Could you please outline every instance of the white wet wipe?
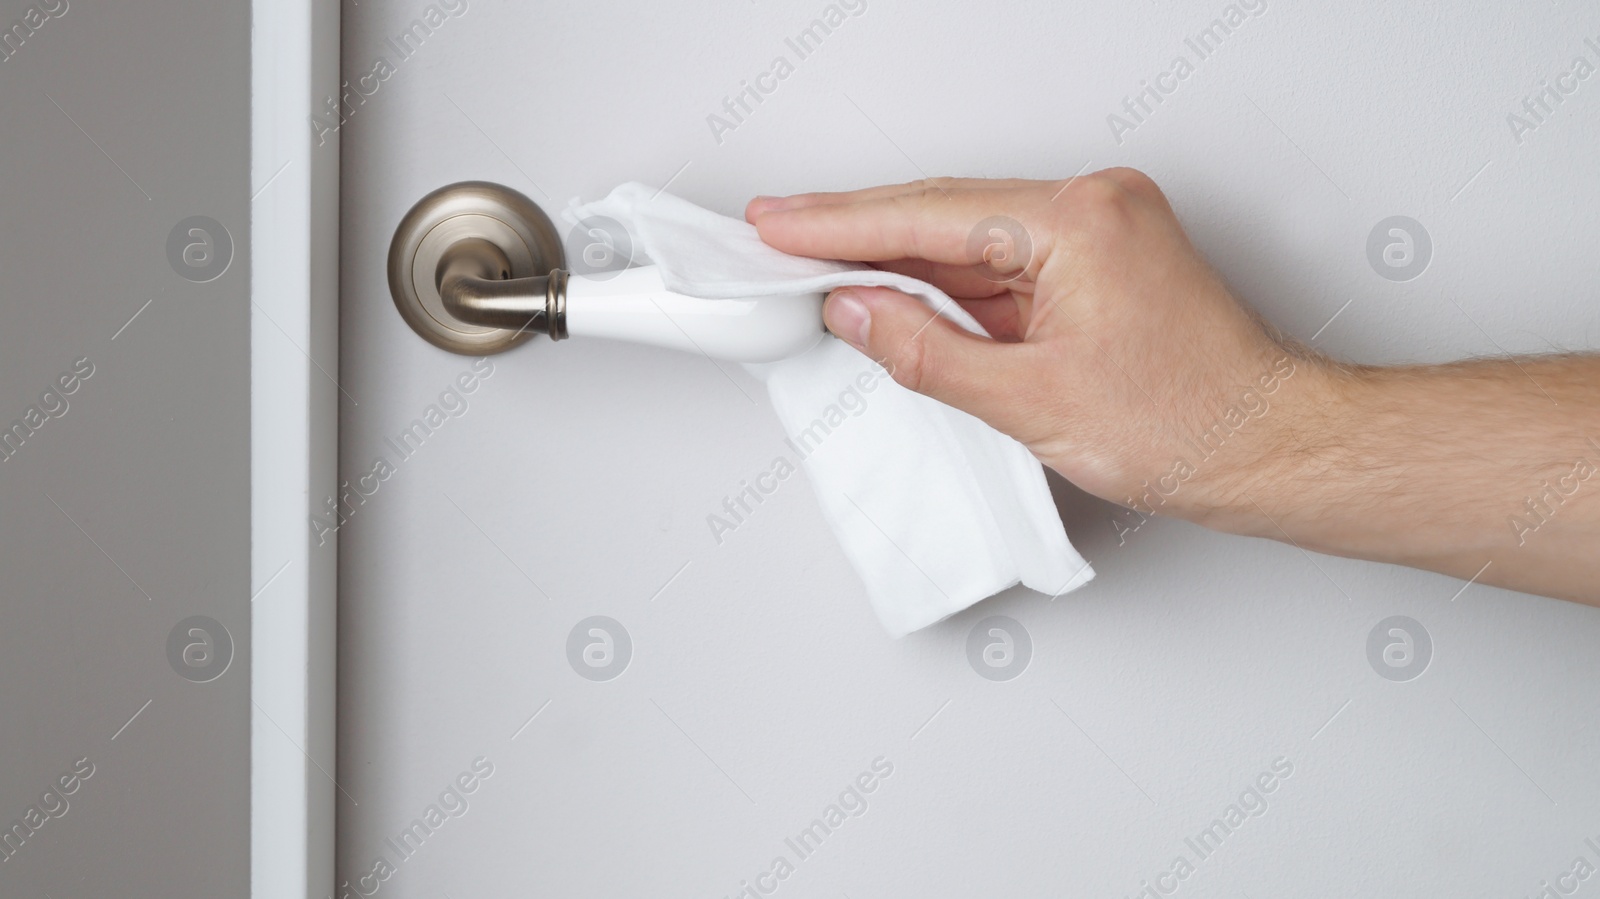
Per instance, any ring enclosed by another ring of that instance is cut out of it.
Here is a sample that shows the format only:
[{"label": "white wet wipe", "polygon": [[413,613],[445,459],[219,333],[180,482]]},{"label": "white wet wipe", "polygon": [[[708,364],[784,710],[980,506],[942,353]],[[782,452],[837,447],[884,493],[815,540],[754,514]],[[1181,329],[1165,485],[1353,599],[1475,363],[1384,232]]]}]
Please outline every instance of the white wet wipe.
[{"label": "white wet wipe", "polygon": [[[1049,492],[1041,465],[1023,446],[966,413],[901,387],[878,365],[831,334],[808,352],[788,360],[745,367],[766,383],[771,402],[845,554],[864,583],[878,619],[895,638],[928,625],[1019,583],[1054,597],[1091,581],[1094,571],[1070,545]],[[762,243],[754,227],[638,183],[626,183],[601,200],[570,206],[563,214],[573,224],[601,215],[618,221],[630,236],[633,263],[658,265],[668,290],[704,298],[734,298],[821,292],[845,285],[889,286],[920,298],[934,311],[973,333],[985,333],[975,320],[945,294],[926,282],[855,263],[791,256]]]}]

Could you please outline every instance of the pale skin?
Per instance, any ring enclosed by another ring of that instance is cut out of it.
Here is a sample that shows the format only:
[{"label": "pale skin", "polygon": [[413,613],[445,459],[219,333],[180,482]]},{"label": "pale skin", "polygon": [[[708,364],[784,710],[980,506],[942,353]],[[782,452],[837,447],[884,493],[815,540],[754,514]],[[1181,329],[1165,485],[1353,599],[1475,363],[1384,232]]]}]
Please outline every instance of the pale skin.
[{"label": "pale skin", "polygon": [[[1339,363],[1281,336],[1243,303],[1192,246],[1159,188],[1137,170],[1112,169],[1061,181],[941,179],[846,192],[755,198],[745,212],[766,243],[795,255],[856,260],[933,282],[968,310],[992,337],[968,333],[909,296],[887,288],[843,287],[829,295],[823,315],[831,332],[890,368],[897,382],[976,416],[1022,443],[1045,464],[1091,495],[1140,511],[1179,518],[1229,533],[1275,539],[1320,552],[1405,565],[1547,596],[1600,605],[1600,357],[1579,355],[1479,359],[1442,365],[1369,366]],[[1004,240],[989,245],[986,259],[974,259],[968,238],[979,223],[997,215],[1019,224],[1033,246],[1025,258]]]}]

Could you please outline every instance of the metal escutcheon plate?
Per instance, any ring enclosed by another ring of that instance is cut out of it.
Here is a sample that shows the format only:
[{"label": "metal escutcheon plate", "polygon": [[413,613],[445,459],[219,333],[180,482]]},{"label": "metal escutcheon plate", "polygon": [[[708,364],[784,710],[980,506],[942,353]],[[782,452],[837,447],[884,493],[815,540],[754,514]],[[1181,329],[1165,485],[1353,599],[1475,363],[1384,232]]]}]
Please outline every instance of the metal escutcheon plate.
[{"label": "metal escutcheon plate", "polygon": [[560,238],[548,216],[527,197],[509,188],[489,182],[470,181],[451,184],[431,192],[416,203],[400,222],[392,240],[388,262],[388,278],[393,298],[402,317],[419,335],[438,347],[458,354],[483,355],[504,351],[534,336],[532,332],[476,326],[450,316],[439,296],[436,279],[440,259],[447,247],[464,238],[484,238],[499,247],[510,261],[511,269],[501,274],[502,279],[531,277],[564,267],[564,252]]}]

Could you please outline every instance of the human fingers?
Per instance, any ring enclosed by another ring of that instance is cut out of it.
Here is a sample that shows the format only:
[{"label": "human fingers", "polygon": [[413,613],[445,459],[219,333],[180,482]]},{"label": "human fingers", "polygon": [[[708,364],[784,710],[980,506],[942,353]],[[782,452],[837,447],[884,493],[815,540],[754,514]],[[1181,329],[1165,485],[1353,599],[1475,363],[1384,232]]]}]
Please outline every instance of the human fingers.
[{"label": "human fingers", "polygon": [[1008,292],[1018,282],[1002,280],[979,267],[930,262],[922,259],[898,259],[881,261],[873,264],[876,269],[904,275],[929,283],[951,296],[960,299],[975,299],[997,296]]},{"label": "human fingers", "polygon": [[1004,343],[974,335],[938,315],[919,300],[889,287],[845,287],[832,292],[824,307],[824,319],[832,332],[887,368],[897,383],[973,415],[999,430],[1020,438],[1041,427],[1040,403],[1029,398],[1045,396],[1039,375],[1041,354],[1050,348],[1020,343]]},{"label": "human fingers", "polygon": [[746,220],[752,222],[763,212],[795,209],[821,205],[838,205],[897,196],[923,190],[946,191],[957,190],[1005,189],[1029,186],[1039,183],[1028,179],[950,178],[946,177],[883,185],[847,191],[827,192],[807,192],[784,196],[756,196],[748,203],[746,209]]},{"label": "human fingers", "polygon": [[[829,204],[761,213],[754,222],[763,240],[778,249],[798,255],[875,262],[907,258],[918,258],[950,265],[987,265],[1001,279],[1022,273],[1036,260],[1039,245],[1046,234],[1039,224],[1047,219],[1040,213],[1041,193],[1033,190],[957,190],[942,192],[927,190],[845,204]],[[995,231],[1016,232],[1014,243],[1025,245],[1026,253],[995,239]]]}]

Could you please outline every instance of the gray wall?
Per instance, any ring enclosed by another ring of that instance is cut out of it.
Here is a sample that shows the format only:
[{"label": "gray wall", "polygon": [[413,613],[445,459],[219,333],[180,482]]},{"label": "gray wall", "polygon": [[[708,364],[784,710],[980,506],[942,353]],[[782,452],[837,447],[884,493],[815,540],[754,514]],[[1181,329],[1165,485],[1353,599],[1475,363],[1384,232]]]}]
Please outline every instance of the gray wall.
[{"label": "gray wall", "polygon": [[[782,436],[756,382],[697,357],[616,344],[538,341],[497,359],[469,403],[404,461],[386,444],[471,366],[410,334],[388,300],[383,257],[398,218],[425,191],[465,177],[502,181],[551,209],[637,178],[734,215],[751,195],[960,175],[1066,177],[1086,166],[1137,165],[1158,178],[1196,241],[1238,290],[1287,332],[1343,357],[1374,363],[1594,346],[1600,82],[1592,76],[1532,133],[1515,138],[1505,117],[1581,53],[1597,64],[1600,18],[1578,4],[1386,3],[1266,4],[1201,61],[1186,45],[1227,3],[869,1],[801,61],[787,44],[826,4],[469,3],[404,58],[388,42],[430,7],[402,1],[345,6],[345,76],[354,80],[385,58],[394,70],[345,126],[342,382],[361,403],[345,409],[341,474],[354,479],[385,457],[396,469],[342,531],[340,781],[361,804],[341,802],[340,876],[352,880],[389,861],[383,895],[731,896],[785,856],[796,870],[778,889],[797,896],[1135,895],[1183,855],[1195,866],[1182,895],[1532,895],[1583,856],[1600,865],[1599,613],[1424,573],[1325,557],[1158,520],[1118,542],[1108,506],[1058,483],[1068,533],[1099,571],[1092,586],[1053,602],[1020,590],[896,643],[882,636],[803,479],[793,479],[720,546],[704,518],[782,451]],[[1392,282],[1368,261],[1368,233],[1393,214],[1413,217],[1432,235],[1432,261],[1418,279]],[[1032,660],[1015,680],[981,678],[967,660],[968,633],[990,615],[1006,615],[1031,636]],[[594,614],[611,617],[631,636],[632,660],[614,681],[581,678],[566,652],[570,632]],[[853,817],[803,860],[787,844],[880,757],[894,766]],[[1430,635],[1432,655],[1411,681],[1368,655],[1369,633],[1396,614]],[[388,846],[481,756],[495,770],[409,857]],[[1182,53],[1195,71],[1120,143],[1106,118]],[[1186,845],[1281,760],[1293,772],[1204,860]],[[720,143],[707,117],[782,54],[795,69]]]},{"label": "gray wall", "polygon": [[[0,823],[24,822],[0,856],[0,895],[243,896],[248,888],[249,583],[249,7],[247,3],[110,3],[87,0],[0,1],[0,120],[6,124],[0,154],[0,422],[22,421],[0,466]],[[195,626],[218,642],[182,656]],[[76,366],[93,373],[62,390],[57,378]],[[224,668],[220,630],[230,633],[234,652]],[[219,226],[231,239],[231,256],[223,269]],[[214,241],[212,269],[199,246],[208,236]],[[91,776],[59,784],[76,766]]]}]

